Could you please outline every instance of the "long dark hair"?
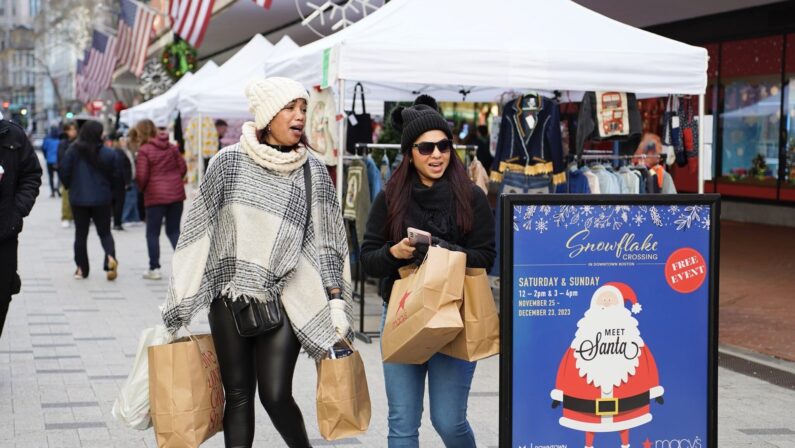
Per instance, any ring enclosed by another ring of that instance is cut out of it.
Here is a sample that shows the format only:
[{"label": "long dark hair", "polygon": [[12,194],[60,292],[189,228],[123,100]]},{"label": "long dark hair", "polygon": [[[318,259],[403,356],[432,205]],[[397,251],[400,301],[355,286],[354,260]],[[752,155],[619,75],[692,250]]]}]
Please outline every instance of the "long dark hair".
[{"label": "long dark hair", "polygon": [[103,144],[102,136],[104,131],[104,127],[100,122],[93,121],[86,121],[80,128],[77,139],[73,145],[77,151],[80,157],[84,158],[94,167],[99,168],[99,152]]},{"label": "long dark hair", "polygon": [[[387,205],[387,221],[386,225],[388,233],[392,240],[396,242],[402,239],[405,228],[405,219],[411,203],[412,193],[412,184],[418,176],[415,168],[410,162],[411,149],[408,154],[404,154],[402,162],[394,172],[385,186],[385,193]],[[469,178],[463,163],[458,156],[455,150],[451,150],[449,165],[442,176],[450,182],[455,199],[456,223],[461,235],[471,232],[473,219],[472,213],[472,182]]]}]

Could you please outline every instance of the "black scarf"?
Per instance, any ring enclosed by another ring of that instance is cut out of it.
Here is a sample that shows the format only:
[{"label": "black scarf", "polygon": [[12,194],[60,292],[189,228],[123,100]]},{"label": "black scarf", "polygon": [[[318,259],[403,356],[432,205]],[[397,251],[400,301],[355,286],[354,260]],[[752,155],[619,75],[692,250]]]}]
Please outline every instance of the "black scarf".
[{"label": "black scarf", "polygon": [[421,183],[419,179],[415,177],[412,184],[412,203],[407,218],[407,226],[413,227],[430,232],[433,235],[448,241],[456,241],[459,233],[456,224],[454,196],[451,183],[444,177],[429,187]]}]

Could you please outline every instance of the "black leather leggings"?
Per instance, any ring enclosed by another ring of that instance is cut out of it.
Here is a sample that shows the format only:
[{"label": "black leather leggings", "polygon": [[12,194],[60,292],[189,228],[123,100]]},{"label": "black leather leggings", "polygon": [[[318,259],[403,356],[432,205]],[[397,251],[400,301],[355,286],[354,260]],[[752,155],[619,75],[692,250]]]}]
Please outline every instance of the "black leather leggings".
[{"label": "black leather leggings", "polygon": [[285,322],[278,330],[248,339],[239,335],[229,311],[220,299],[215,299],[211,306],[209,316],[210,327],[218,357],[226,399],[223,425],[226,448],[251,448],[253,443],[255,426],[254,392],[258,386],[260,400],[279,433],[290,448],[306,448],[310,446],[301,411],[292,397],[292,379],[300,348],[300,344],[285,316]]}]

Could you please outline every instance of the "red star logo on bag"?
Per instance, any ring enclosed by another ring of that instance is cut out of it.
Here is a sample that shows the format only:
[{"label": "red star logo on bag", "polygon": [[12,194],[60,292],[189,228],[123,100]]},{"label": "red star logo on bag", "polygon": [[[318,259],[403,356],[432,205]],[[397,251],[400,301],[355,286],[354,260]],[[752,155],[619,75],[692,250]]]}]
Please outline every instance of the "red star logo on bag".
[{"label": "red star logo on bag", "polygon": [[403,296],[400,300],[399,305],[397,311],[399,312],[402,308],[405,312],[405,303],[411,293],[411,291],[406,291]]}]

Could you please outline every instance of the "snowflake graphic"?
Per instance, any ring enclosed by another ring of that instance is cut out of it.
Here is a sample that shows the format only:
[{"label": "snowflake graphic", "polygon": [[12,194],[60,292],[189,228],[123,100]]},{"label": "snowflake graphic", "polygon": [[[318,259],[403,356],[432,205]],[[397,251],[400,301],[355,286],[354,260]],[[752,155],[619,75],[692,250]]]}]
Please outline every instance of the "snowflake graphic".
[{"label": "snowflake graphic", "polygon": [[701,219],[700,214],[704,206],[698,205],[694,205],[685,207],[684,213],[679,215],[679,217],[674,221],[677,226],[677,230],[689,229],[693,223],[700,223]]},{"label": "snowflake graphic", "polygon": [[651,219],[655,226],[660,227],[664,226],[663,225],[662,219],[660,214],[656,207],[652,206],[650,209],[650,213]]},{"label": "snowflake graphic", "polygon": [[670,214],[674,215],[679,211],[679,207],[676,205],[670,205],[668,209]]},{"label": "snowflake graphic", "polygon": [[637,226],[641,226],[642,223],[646,221],[646,218],[639,212],[637,213],[636,213],[633,219],[633,221]]},{"label": "snowflake graphic", "polygon": [[582,213],[586,215],[590,215],[593,214],[593,206],[586,205],[588,206],[583,206],[581,209]]},{"label": "snowflake graphic", "polygon": [[536,229],[539,233],[543,233],[547,231],[548,229],[548,221],[542,218],[543,219],[538,219],[536,222]]},{"label": "snowflake graphic", "polygon": [[710,221],[709,217],[704,217],[701,221],[701,225],[702,229],[709,230],[711,225],[711,221]]}]

